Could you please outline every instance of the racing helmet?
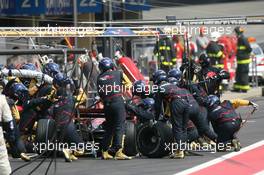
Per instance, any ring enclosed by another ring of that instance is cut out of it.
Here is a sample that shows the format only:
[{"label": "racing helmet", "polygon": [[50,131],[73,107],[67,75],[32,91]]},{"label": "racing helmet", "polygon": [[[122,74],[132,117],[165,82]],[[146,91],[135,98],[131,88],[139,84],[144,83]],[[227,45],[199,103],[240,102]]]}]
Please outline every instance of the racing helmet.
[{"label": "racing helmet", "polygon": [[155,82],[160,75],[165,75],[166,77],[166,72],[164,70],[158,69],[160,70],[155,71],[152,76],[152,80],[155,84]]},{"label": "racing helmet", "polygon": [[112,61],[113,60],[107,57],[105,57],[103,58],[99,61],[99,69],[101,72],[105,72],[109,70],[114,68],[114,62]]},{"label": "racing helmet", "polygon": [[207,103],[209,107],[213,107],[212,106],[220,104],[220,100],[219,97],[218,97],[215,95],[209,95],[207,98]]},{"label": "racing helmet", "polygon": [[35,65],[36,64],[30,63],[27,63],[23,64],[20,68],[20,69],[29,70],[36,71],[37,69]]},{"label": "racing helmet", "polygon": [[20,83],[13,83],[10,88],[10,91],[9,92],[11,96],[10,97],[15,100],[22,100],[22,101],[28,98],[28,94],[29,94],[28,90],[24,84]]},{"label": "racing helmet", "polygon": [[150,109],[154,107],[155,101],[153,98],[144,98],[143,100],[142,98],[142,103],[145,108],[146,109]]},{"label": "racing helmet", "polygon": [[[32,78],[23,78],[21,77],[20,79],[23,84],[28,88],[30,88],[31,84],[35,84],[37,82]],[[31,63],[26,63],[24,64],[19,68],[25,70],[37,71],[37,66],[36,68],[35,64]]]},{"label": "racing helmet", "polygon": [[53,80],[53,84],[59,86],[59,87],[66,86],[66,85],[71,83],[71,82],[70,78],[69,78],[62,73],[58,73],[54,76]]},{"label": "racing helmet", "polygon": [[168,82],[174,85],[178,85],[179,84],[179,80],[174,77],[169,77],[168,80]]},{"label": "racing helmet", "polygon": [[159,85],[161,82],[166,81],[167,83],[168,80],[167,75],[163,75],[163,74],[159,76],[156,78],[156,81],[154,81],[154,84]]},{"label": "racing helmet", "polygon": [[52,77],[53,77],[58,73],[60,72],[60,69],[58,64],[51,62],[46,64],[45,65],[43,71],[43,73],[48,75]]},{"label": "racing helmet", "polygon": [[171,69],[168,73],[168,78],[173,77],[177,79],[179,81],[180,81],[182,77],[182,73],[179,69],[175,68]]}]

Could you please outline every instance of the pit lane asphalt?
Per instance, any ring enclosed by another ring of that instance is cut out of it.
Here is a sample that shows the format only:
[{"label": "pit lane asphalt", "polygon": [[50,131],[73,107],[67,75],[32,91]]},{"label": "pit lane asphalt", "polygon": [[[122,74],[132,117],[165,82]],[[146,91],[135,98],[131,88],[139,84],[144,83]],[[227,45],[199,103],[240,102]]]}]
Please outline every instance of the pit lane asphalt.
[{"label": "pit lane asphalt", "polygon": [[[63,158],[57,159],[57,169],[56,174],[61,175],[65,174],[86,175],[137,175],[141,174],[162,175],[170,175],[176,173],[203,163],[213,159],[217,158],[226,153],[204,153],[199,152],[204,156],[189,156],[182,160],[176,160],[167,158],[157,159],[150,159],[141,157],[131,160],[123,161],[107,160],[103,160],[91,158],[82,158],[72,163],[65,163]],[[259,109],[249,120],[241,130],[238,135],[243,146],[247,146],[252,144],[258,141],[263,140],[264,130],[263,128],[264,124],[264,97],[256,97],[251,100],[259,104]],[[29,173],[40,161],[39,160],[14,174],[25,175]],[[37,171],[32,174],[41,175],[45,174],[46,167],[48,166],[49,160],[47,160]],[[10,162],[13,169],[24,164],[23,160],[15,159],[11,158]],[[247,114],[251,111],[252,107],[240,107],[239,111],[241,114],[242,118],[245,118]],[[54,166],[53,165],[49,174],[53,174]]]}]

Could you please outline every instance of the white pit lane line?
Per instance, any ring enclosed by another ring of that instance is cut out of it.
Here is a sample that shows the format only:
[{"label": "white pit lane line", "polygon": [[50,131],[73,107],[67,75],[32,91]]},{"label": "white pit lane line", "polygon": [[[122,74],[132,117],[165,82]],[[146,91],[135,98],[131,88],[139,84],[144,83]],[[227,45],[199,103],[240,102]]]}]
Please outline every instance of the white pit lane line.
[{"label": "white pit lane line", "polygon": [[[189,175],[187,174],[193,173],[197,171],[208,167],[224,161],[230,158],[241,154],[245,152],[249,151],[258,147],[264,145],[264,140],[262,140],[260,141],[255,143],[244,148],[243,148],[238,152],[234,152],[224,155],[220,157],[204,163],[196,166],[192,168],[182,171],[178,173],[172,174],[175,175]],[[256,174],[259,175],[264,175],[264,171],[261,171],[262,174]]]},{"label": "white pit lane line", "polygon": [[253,174],[256,175],[264,175],[264,170],[262,171],[261,171],[257,173]]}]

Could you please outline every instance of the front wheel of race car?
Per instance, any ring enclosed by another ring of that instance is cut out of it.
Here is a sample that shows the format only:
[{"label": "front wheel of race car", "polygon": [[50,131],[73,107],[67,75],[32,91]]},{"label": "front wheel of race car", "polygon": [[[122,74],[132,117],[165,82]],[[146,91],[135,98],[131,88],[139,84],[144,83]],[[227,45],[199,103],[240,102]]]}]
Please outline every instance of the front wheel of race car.
[{"label": "front wheel of race car", "polygon": [[127,121],[126,124],[125,132],[124,149],[124,153],[129,156],[136,156],[138,152],[137,149],[136,141],[137,127],[135,123],[131,121]]},{"label": "front wheel of race car", "polygon": [[[48,142],[53,142],[54,137],[56,132],[55,121],[52,119],[40,119],[37,124],[36,139],[36,143],[38,143],[40,145],[44,143],[47,147]],[[40,153],[39,150],[35,150],[39,153]]]},{"label": "front wheel of race car", "polygon": [[168,155],[170,151],[166,146],[173,142],[173,137],[172,132],[171,125],[166,122],[158,121],[156,122],[158,123],[152,124],[146,123],[139,128],[137,134],[137,143],[138,151],[144,156],[146,156],[150,158],[161,158]]}]

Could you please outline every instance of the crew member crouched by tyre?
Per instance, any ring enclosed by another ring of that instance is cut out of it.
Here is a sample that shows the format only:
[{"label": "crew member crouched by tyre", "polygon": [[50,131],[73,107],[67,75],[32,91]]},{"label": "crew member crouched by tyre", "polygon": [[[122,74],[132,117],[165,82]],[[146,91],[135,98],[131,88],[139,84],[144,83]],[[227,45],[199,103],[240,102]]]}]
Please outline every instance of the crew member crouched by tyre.
[{"label": "crew member crouched by tyre", "polygon": [[[190,120],[194,123],[197,128],[198,132],[201,137],[207,136],[210,140],[215,141],[217,137],[215,133],[210,129],[209,123],[207,117],[207,111],[205,107],[198,104],[198,103],[192,94],[187,90],[188,94],[182,94],[182,97],[186,99],[191,106],[191,108],[189,111],[189,116]],[[180,70],[176,69],[172,69],[168,72],[169,82],[170,82],[177,85],[177,84],[181,84],[182,80],[182,74]],[[181,88],[187,88],[191,90],[194,90],[195,85],[190,85],[192,84],[188,85],[181,86]],[[202,144],[206,144],[205,142]]]},{"label": "crew member crouched by tyre", "polygon": [[200,144],[204,145],[208,143],[214,146],[217,138],[217,136],[211,128],[209,123],[208,116],[208,112],[206,104],[207,96],[208,96],[204,89],[198,84],[190,84],[188,89],[189,89],[195,99],[199,105],[200,117],[200,119],[204,122],[202,122],[205,126],[205,130],[203,131],[207,134],[201,135],[203,136],[199,138],[198,141]]},{"label": "crew member crouched by tyre", "polygon": [[22,106],[22,112],[20,113],[21,119],[20,117],[19,128],[20,132],[23,137],[31,136],[33,131],[34,123],[40,119],[38,115],[37,114],[37,109],[40,105],[48,102],[51,100],[50,96],[45,97],[35,98],[30,99],[28,89],[21,83],[13,83],[10,88],[9,92],[11,95],[10,97],[14,99],[14,100],[18,100],[17,104],[21,106]]},{"label": "crew member crouched by tyre", "polygon": [[[182,72],[178,69],[171,69],[168,73],[168,79],[169,83],[171,83],[177,85],[181,87],[183,87],[184,83],[182,77]],[[194,145],[196,140],[198,140],[199,136],[199,134],[196,127],[193,122],[189,119],[187,126],[187,134],[188,142],[192,144],[190,145]]]},{"label": "crew member crouched by tyre", "polygon": [[[20,118],[20,115],[16,104],[17,102],[18,96],[21,96],[21,94],[14,93],[18,91],[17,90],[14,92],[10,91],[10,87],[12,84],[12,82],[15,83],[15,81],[12,81],[10,85],[9,83],[10,86],[5,87],[3,92],[6,96],[7,101],[10,108],[13,119],[14,131],[15,137],[9,134],[5,134],[5,138],[8,143],[10,146],[10,151],[13,158],[20,158],[25,161],[29,161],[30,159],[30,158],[26,153],[26,149],[24,141],[21,139],[21,135],[17,124],[16,122],[19,122]],[[27,91],[23,91],[23,93],[27,93]]]},{"label": "crew member crouched by tyre", "polygon": [[[255,108],[259,107],[258,106],[258,105],[250,101],[246,100],[242,100],[238,99],[234,100],[226,100],[221,103],[218,97],[213,95],[209,95],[207,99],[208,105],[208,115],[209,119],[211,122],[215,132],[216,132],[218,136],[217,140],[217,144],[222,143],[226,145],[226,150],[229,146],[226,144],[230,144],[231,141],[231,146],[233,146],[235,151],[239,151],[241,147],[238,139],[235,134],[238,132],[241,127],[241,125],[242,121],[241,116],[234,110],[240,106],[246,106],[251,105]],[[218,150],[221,151],[225,151],[223,150]]]},{"label": "crew member crouched by tyre", "polygon": [[[177,86],[177,85],[166,82],[163,80],[162,82],[161,80],[159,92],[162,98],[165,102],[169,104],[170,112],[170,119],[172,126],[172,130],[174,137],[175,140],[178,146],[178,148],[175,153],[171,154],[171,158],[179,158],[181,159],[185,157],[185,156],[184,152],[186,148],[182,148],[183,145],[186,145],[187,141],[187,127],[189,118],[189,114],[190,106],[189,102],[184,98],[181,96],[189,94],[186,90],[187,89],[182,89]],[[157,80],[159,81],[159,77]]]},{"label": "crew member crouched by tyre", "polygon": [[15,100],[18,100],[18,104],[22,106],[24,108],[23,109],[21,113],[21,117],[19,125],[19,127],[21,134],[31,134],[35,121],[37,121],[39,119],[37,114],[37,110],[38,106],[44,103],[47,103],[50,99],[46,97],[34,98],[30,99],[28,89],[21,83],[13,83],[10,88],[10,92],[14,92],[13,93]]},{"label": "crew member crouched by tyre", "polygon": [[145,93],[146,87],[146,85],[144,81],[140,80],[136,81],[135,81],[133,85],[133,91],[132,89],[133,98],[126,103],[126,109],[134,115],[138,117],[139,121],[142,123],[147,122],[154,119],[154,106],[155,102],[153,98],[150,98],[146,96],[146,91]]},{"label": "crew member crouched by tyre", "polygon": [[[45,97],[54,95],[55,90],[57,90],[51,85],[53,84],[44,83],[44,81],[37,81],[36,79],[20,78],[21,82],[28,88],[29,94],[32,99],[35,98],[45,98]],[[36,114],[37,112],[37,118],[40,119],[45,119],[52,118],[51,106],[53,105],[53,102],[49,100],[46,100],[45,103],[39,103],[39,104],[35,109]],[[57,68],[57,71],[55,71],[56,69],[49,68],[51,67],[55,67],[59,66],[55,63],[48,63],[45,67],[45,72],[49,74],[54,76],[55,73],[58,73],[59,69]],[[20,69],[30,70],[35,71],[37,71],[37,69],[35,65],[31,63],[27,63],[23,65],[22,65]],[[52,70],[53,72],[54,74],[53,75],[51,72]],[[49,69],[50,72],[48,72]]]},{"label": "crew member crouched by tyre", "polygon": [[54,118],[57,125],[59,142],[63,142],[66,143],[71,146],[71,145],[75,146],[76,150],[71,150],[67,148],[62,149],[65,159],[66,162],[71,162],[78,159],[76,156],[79,156],[84,154],[84,142],[77,132],[77,131],[73,122],[74,116],[76,113],[76,100],[74,96],[67,90],[68,86],[73,82],[70,79],[61,73],[57,73],[54,77],[53,82],[53,84],[57,90],[56,94],[56,98],[51,98],[54,102],[53,113]]},{"label": "crew member crouched by tyre", "polygon": [[[105,134],[101,144],[102,154],[102,159],[112,159],[114,158],[118,160],[128,160],[132,158],[127,156],[123,152],[124,133],[126,116],[126,112],[125,105],[122,93],[123,86],[122,83],[122,72],[115,69],[114,63],[113,63],[112,59],[108,58],[103,58],[99,63],[99,68],[101,72],[97,79],[97,85],[98,93],[102,100],[104,105],[104,110],[106,122],[105,125]],[[110,150],[114,152],[114,157],[110,154]],[[111,148],[110,149],[110,144],[111,144]]]}]

